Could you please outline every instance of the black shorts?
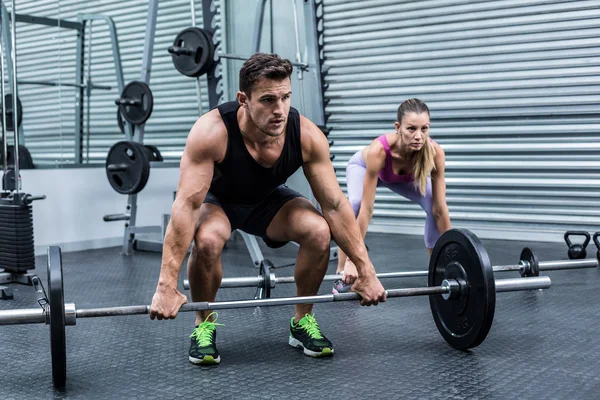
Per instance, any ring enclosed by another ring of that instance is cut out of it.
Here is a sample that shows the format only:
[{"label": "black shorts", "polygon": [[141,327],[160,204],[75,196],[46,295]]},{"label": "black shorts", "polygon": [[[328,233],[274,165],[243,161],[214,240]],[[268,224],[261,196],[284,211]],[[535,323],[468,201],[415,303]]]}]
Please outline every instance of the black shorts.
[{"label": "black shorts", "polygon": [[290,200],[300,197],[306,198],[299,193],[291,189],[285,185],[280,185],[270,193],[267,196],[264,200],[256,204],[249,205],[245,205],[222,202],[215,195],[210,192],[207,193],[204,203],[214,204],[222,208],[229,220],[232,230],[238,229],[250,234],[261,237],[268,247],[275,248],[284,246],[288,242],[279,242],[271,240],[266,236],[267,229],[273,219],[280,209]]}]

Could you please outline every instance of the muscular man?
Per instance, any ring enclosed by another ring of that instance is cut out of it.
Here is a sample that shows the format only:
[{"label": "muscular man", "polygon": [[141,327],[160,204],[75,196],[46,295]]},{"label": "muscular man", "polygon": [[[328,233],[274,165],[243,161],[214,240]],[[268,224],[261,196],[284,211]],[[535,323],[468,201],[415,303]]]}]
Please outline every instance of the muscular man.
[{"label": "muscular man", "polygon": [[[276,55],[257,53],[244,62],[239,74],[240,88],[236,101],[223,104],[199,118],[190,131],[181,161],[179,184],[164,242],[161,270],[150,312],[151,319],[174,318],[186,298],[177,288],[180,268],[192,240],[194,245],[188,261],[188,276],[192,301],[214,301],[222,278],[221,252],[233,229],[239,229],[262,238],[269,247],[277,248],[292,240],[300,244],[294,273],[298,296],[316,295],[327,269],[331,236],[357,267],[358,276],[352,289],[362,296],[361,305],[375,305],[387,298],[370,261],[351,206],[339,187],[329,156],[328,141],[318,127],[291,107],[291,63]],[[303,349],[304,354],[316,357],[333,354],[333,344],[324,336],[312,313],[312,304],[300,304],[295,306],[295,314],[290,323],[289,345]],[[199,311],[196,317],[196,327],[192,333],[189,360],[196,364],[215,364],[221,362],[216,346],[216,314],[209,311]],[[322,216],[308,199],[284,185],[285,181],[301,166],[322,211]]]}]

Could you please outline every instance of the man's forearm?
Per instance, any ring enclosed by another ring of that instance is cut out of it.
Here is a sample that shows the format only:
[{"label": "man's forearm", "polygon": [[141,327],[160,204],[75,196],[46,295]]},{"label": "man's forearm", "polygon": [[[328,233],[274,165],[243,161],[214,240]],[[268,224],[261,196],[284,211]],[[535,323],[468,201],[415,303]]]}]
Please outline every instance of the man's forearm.
[{"label": "man's forearm", "polygon": [[194,217],[195,212],[181,209],[178,213],[173,213],[168,225],[164,239],[161,271],[159,278],[159,285],[170,284],[177,283],[182,263],[187,253],[194,234],[195,224],[190,224],[190,221],[195,220]]},{"label": "man's forearm", "polygon": [[374,272],[357,222],[350,204],[346,202],[342,202],[337,209],[327,210],[323,208],[323,214],[329,225],[334,239],[337,244],[340,248],[356,266],[360,276],[364,276]]}]

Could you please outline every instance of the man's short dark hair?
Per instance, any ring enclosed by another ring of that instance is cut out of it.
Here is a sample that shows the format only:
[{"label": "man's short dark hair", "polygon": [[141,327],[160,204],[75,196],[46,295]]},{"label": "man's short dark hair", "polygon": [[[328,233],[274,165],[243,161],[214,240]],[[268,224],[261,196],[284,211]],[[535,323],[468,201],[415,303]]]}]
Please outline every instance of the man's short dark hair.
[{"label": "man's short dark hair", "polygon": [[256,53],[244,62],[239,74],[239,82],[240,90],[250,97],[252,91],[255,83],[262,78],[277,80],[282,80],[290,77],[294,68],[288,59],[282,59],[278,54]]}]

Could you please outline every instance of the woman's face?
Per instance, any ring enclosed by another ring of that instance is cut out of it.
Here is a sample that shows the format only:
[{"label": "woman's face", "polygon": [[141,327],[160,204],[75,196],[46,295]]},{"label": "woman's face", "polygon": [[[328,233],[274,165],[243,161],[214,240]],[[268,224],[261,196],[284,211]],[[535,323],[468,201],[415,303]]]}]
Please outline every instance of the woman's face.
[{"label": "woman's face", "polygon": [[402,147],[406,148],[409,151],[420,151],[429,137],[430,121],[429,113],[422,113],[418,114],[413,112],[414,113],[408,113],[404,115],[401,122],[395,122],[395,126],[397,134],[400,135]]}]

